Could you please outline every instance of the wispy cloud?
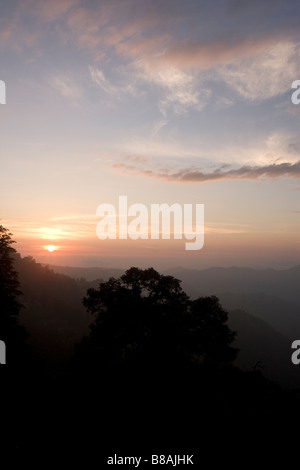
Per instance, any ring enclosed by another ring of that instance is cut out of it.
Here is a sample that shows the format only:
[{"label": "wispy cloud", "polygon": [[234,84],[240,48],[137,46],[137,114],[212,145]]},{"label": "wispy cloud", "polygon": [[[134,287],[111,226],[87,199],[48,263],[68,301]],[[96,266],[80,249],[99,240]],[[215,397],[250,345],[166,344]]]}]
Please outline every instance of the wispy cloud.
[{"label": "wispy cloud", "polygon": [[87,223],[94,220],[96,216],[94,215],[96,214],[80,214],[76,215],[67,215],[49,218],[51,222],[66,221],[75,221],[73,220],[79,221],[77,220],[84,222],[82,223]]},{"label": "wispy cloud", "polygon": [[274,44],[269,48],[249,59],[236,60],[228,66],[217,68],[217,75],[223,80],[232,88],[243,97],[250,100],[264,100],[284,93],[291,88],[291,83],[297,75],[300,65],[300,43],[289,42],[285,41]]},{"label": "wispy cloud", "polygon": [[138,63],[138,79],[156,85],[163,93],[159,100],[159,107],[162,114],[166,116],[168,109],[170,108],[177,114],[185,113],[188,109],[195,108],[199,110],[203,109],[207,103],[211,93],[211,90],[200,85],[199,81],[191,74],[174,67],[162,67],[164,68],[154,70],[149,66],[143,63]]},{"label": "wispy cloud", "polygon": [[97,85],[107,94],[112,96],[119,97],[126,94],[133,95],[135,94],[135,89],[134,85],[129,83],[124,86],[117,86],[111,83],[105,76],[102,70],[95,67],[90,66],[89,69],[91,77],[93,82]]},{"label": "wispy cloud", "polygon": [[4,220],[3,224],[10,227],[16,237],[21,238],[29,238],[52,241],[67,240],[75,240],[87,238],[95,235],[95,225],[97,220],[95,214],[80,214],[78,215],[54,217],[50,219],[38,222],[25,220],[16,223],[9,220]]},{"label": "wispy cloud", "polygon": [[114,165],[113,168],[125,174],[129,174],[137,176],[142,176],[160,178],[168,181],[188,183],[197,183],[220,180],[236,180],[247,179],[251,180],[287,178],[300,178],[300,161],[294,163],[284,163],[261,166],[243,166],[238,168],[224,169],[228,167],[223,165],[212,172],[204,172],[200,169],[192,168],[187,168],[174,172],[162,172],[150,170],[142,170],[133,165],[121,164]]},{"label": "wispy cloud", "polygon": [[154,137],[158,135],[161,129],[167,125],[169,120],[163,119],[161,120],[160,120],[154,125],[151,133],[152,137]]},{"label": "wispy cloud", "polygon": [[105,93],[112,95],[116,94],[118,91],[117,87],[116,87],[109,82],[105,77],[103,72],[95,67],[90,66],[89,69],[93,82],[97,84]]},{"label": "wispy cloud", "polygon": [[180,42],[172,43],[168,49],[159,57],[158,63],[163,64],[171,64],[182,69],[190,69],[207,70],[220,65],[224,65],[262,53],[269,49],[274,43],[274,41],[280,39],[273,35],[269,37],[255,38],[250,39],[241,37],[239,41],[233,40],[232,36],[223,37],[223,40],[216,38],[210,40],[199,38],[198,41],[184,40]]},{"label": "wispy cloud", "polygon": [[76,102],[80,96],[81,94],[80,88],[76,85],[72,79],[65,77],[54,77],[50,82],[52,87],[56,90],[64,97],[74,102]]},{"label": "wispy cloud", "polygon": [[[296,16],[291,13],[298,10],[295,3],[278,1],[267,7],[256,2],[252,7],[237,7],[236,2],[218,2],[223,10],[224,20],[221,24],[211,13],[211,9],[203,2],[194,5],[191,11],[178,1],[168,0],[160,4],[130,0],[123,2],[100,1],[90,5],[80,0],[25,0],[18,3],[11,21],[1,23],[0,42],[21,51],[25,47],[39,47],[39,40],[45,33],[45,24],[54,25],[57,40],[64,44],[69,44],[93,57],[96,62],[103,61],[105,68],[92,65],[90,69],[92,80],[107,94],[116,99],[125,94],[135,95],[137,87],[156,86],[158,91],[157,104],[164,117],[169,113],[182,114],[194,109],[201,110],[206,106],[212,94],[210,82],[220,80],[228,85],[246,100],[264,100],[281,94],[288,90],[300,67],[299,44],[297,40]],[[123,68],[133,75],[126,85],[113,82],[107,78],[107,69],[114,66],[116,60],[121,60]],[[291,4],[289,18],[281,18],[280,12],[285,3]],[[247,15],[256,12],[257,19],[250,32]],[[70,96],[70,90],[65,85],[57,84],[62,94]],[[234,19],[235,23],[234,35],[225,25]],[[35,23],[34,34],[27,20],[30,15]],[[270,8],[276,21],[270,21]],[[181,34],[183,30],[189,31],[189,35]]]},{"label": "wispy cloud", "polygon": [[[169,173],[174,173],[182,168],[201,168],[203,173],[209,172],[213,169],[223,167],[225,163],[232,168],[245,167],[263,167],[274,163],[276,164],[288,162],[295,163],[300,159],[300,142],[296,134],[276,130],[253,140],[238,139],[234,142],[225,142],[221,139],[212,146],[209,140],[202,137],[191,142],[187,141],[183,144],[174,133],[170,133],[169,138],[159,139],[155,134],[150,138],[139,138],[126,140],[119,143],[118,151],[113,157],[113,162],[117,164],[134,165],[135,171],[144,170],[150,170],[156,173],[164,173],[163,167],[167,167]],[[139,160],[142,156],[143,160],[141,165]]]}]

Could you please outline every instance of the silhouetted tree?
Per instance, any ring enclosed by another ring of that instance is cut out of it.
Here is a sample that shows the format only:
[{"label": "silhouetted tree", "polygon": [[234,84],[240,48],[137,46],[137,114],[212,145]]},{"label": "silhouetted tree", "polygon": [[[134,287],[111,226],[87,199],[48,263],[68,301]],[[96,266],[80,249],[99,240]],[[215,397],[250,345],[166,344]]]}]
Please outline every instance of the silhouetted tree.
[{"label": "silhouetted tree", "polygon": [[[235,423],[238,432],[240,422],[251,419],[255,423],[262,414],[266,420],[272,415],[275,421],[288,402],[282,392],[265,380],[260,372],[243,372],[232,364],[237,352],[232,346],[235,334],[227,327],[227,315],[215,296],[199,298],[193,301],[184,293],[178,279],[160,274],[152,268],[144,270],[132,268],[119,278],[111,278],[106,282],[102,282],[97,289],[89,289],[83,303],[94,318],[90,333],[77,347],[70,374],[72,387],[69,396],[75,388],[82,401],[92,409],[95,422],[99,421],[107,436],[110,432],[115,446],[116,441],[123,443],[127,436],[131,442],[144,441],[146,433],[151,429],[151,442],[158,438],[162,444],[199,444],[207,434],[213,444],[216,431],[226,437],[229,423]],[[94,417],[98,412],[98,420]]]},{"label": "silhouetted tree", "polygon": [[112,278],[100,284],[98,289],[89,289],[83,302],[89,312],[95,315],[95,321],[91,326],[90,336],[83,339],[77,350],[77,357],[89,365],[96,363],[104,368],[120,367],[125,368],[135,367],[141,371],[153,368],[157,371],[192,368],[198,365],[230,363],[236,357],[236,350],[230,346],[235,336],[226,325],[227,315],[215,297],[201,298],[192,302],[182,289],[179,280],[171,276],[162,275],[152,268],[143,270],[133,267],[118,279]]},{"label": "silhouetted tree", "polygon": [[200,358],[201,362],[208,365],[214,365],[230,363],[236,358],[237,353],[237,349],[230,346],[235,339],[236,333],[230,330],[226,323],[228,319],[228,314],[222,307],[217,296],[199,298],[191,302],[189,320],[189,331],[194,343],[197,347],[197,357]]},{"label": "silhouetted tree", "polygon": [[21,294],[19,287],[18,275],[14,267],[14,262],[13,257],[16,251],[12,246],[14,242],[11,237],[12,235],[7,228],[0,225],[0,339],[5,342],[7,351],[7,363],[20,363],[24,360],[25,351],[27,352],[25,341],[27,334],[24,327],[18,324],[18,317],[21,306],[18,298]]}]

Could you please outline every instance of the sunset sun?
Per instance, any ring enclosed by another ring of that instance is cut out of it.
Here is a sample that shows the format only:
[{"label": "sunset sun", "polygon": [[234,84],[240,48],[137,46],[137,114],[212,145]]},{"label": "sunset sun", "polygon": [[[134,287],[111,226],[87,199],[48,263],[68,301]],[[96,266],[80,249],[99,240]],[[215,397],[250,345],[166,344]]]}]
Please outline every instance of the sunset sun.
[{"label": "sunset sun", "polygon": [[53,245],[48,245],[47,248],[49,252],[51,252],[55,251],[55,246]]}]

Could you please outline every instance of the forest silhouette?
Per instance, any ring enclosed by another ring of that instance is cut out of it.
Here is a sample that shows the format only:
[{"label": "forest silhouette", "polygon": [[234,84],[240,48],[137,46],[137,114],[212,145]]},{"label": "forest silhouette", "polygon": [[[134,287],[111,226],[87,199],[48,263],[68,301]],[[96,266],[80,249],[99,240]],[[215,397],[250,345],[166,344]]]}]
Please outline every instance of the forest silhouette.
[{"label": "forest silhouette", "polygon": [[[235,333],[228,327],[228,315],[215,295],[192,299],[183,291],[180,280],[172,276],[161,274],[152,268],[144,269],[132,267],[119,277],[90,283],[83,279],[74,280],[67,276],[55,274],[51,269],[41,266],[30,257],[22,259],[12,246],[12,234],[0,225],[0,337],[7,345],[7,365],[1,371],[6,384],[2,391],[5,398],[11,405],[7,420],[7,431],[13,426],[15,416],[21,423],[17,430],[11,430],[8,448],[23,453],[35,443],[43,450],[47,443],[37,431],[33,436],[26,433],[27,422],[34,422],[36,431],[47,423],[47,433],[55,427],[55,445],[66,447],[88,442],[96,444],[98,437],[85,432],[90,425],[89,417],[102,425],[101,446],[107,448],[114,443],[123,446],[130,441],[142,446],[149,432],[157,445],[164,443],[196,445],[200,439],[206,439],[216,426],[224,430],[230,421],[237,427],[246,422],[280,423],[298,407],[298,395],[266,379],[259,369],[244,371],[233,365],[239,351],[234,347]],[[67,424],[67,433],[57,425],[62,416]],[[24,285],[27,293],[23,300],[21,290]],[[51,302],[44,288],[51,289]],[[19,274],[24,281],[20,287]],[[31,330],[29,335],[24,324]],[[49,352],[52,360],[47,362]]]}]

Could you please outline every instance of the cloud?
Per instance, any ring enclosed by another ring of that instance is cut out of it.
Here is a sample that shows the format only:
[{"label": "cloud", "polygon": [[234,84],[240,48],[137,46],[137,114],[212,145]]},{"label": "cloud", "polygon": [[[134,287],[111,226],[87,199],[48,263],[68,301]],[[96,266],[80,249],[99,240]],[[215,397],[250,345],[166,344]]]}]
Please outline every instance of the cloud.
[{"label": "cloud", "polygon": [[[132,72],[132,78],[142,86],[146,83],[157,87],[159,92],[158,105],[164,118],[170,110],[176,114],[182,114],[192,109],[202,110],[206,106],[211,95],[211,87],[204,84],[204,80],[222,80],[246,99],[264,99],[285,92],[290,85],[290,78],[295,75],[297,51],[294,42],[283,42],[283,24],[255,35],[242,31],[245,24],[244,9],[239,9],[236,16],[241,18],[234,35],[225,30],[217,30],[213,37],[206,31],[205,24],[206,20],[216,24],[207,6],[195,6],[194,16],[198,16],[203,27],[199,28],[189,10],[184,10],[177,1],[170,17],[168,6],[155,6],[129,0],[123,4],[104,2],[91,9],[76,0],[46,1],[37,9],[36,15],[49,22],[64,17],[67,29],[61,33],[81,49],[90,52],[97,61],[105,59],[107,64],[117,59],[124,61],[124,68]],[[135,94],[135,85],[119,86],[107,79],[106,73],[101,68],[89,67],[93,81],[106,93],[113,97],[119,98],[121,94]],[[191,40],[178,34],[179,26],[189,28]],[[225,15],[232,15],[229,2]],[[262,17],[268,13],[265,9],[261,9]],[[205,74],[211,72],[210,78]],[[287,21],[287,28],[291,27]]]},{"label": "cloud", "polygon": [[239,60],[227,66],[217,68],[217,76],[244,98],[251,100],[264,100],[284,93],[291,88],[291,83],[297,76],[300,65],[300,43],[290,42],[280,42],[252,58]]},{"label": "cloud", "polygon": [[[0,42],[16,48],[21,52],[24,46],[39,48],[43,38],[54,26],[56,39],[62,44],[74,45],[78,50],[86,52],[98,62],[102,60],[107,69],[90,67],[91,78],[105,93],[117,98],[125,94],[135,96],[137,87],[156,86],[158,94],[157,103],[164,118],[170,112],[181,114],[193,109],[202,110],[207,104],[212,94],[211,83],[220,79],[245,99],[260,101],[286,92],[300,67],[299,46],[295,39],[297,23],[296,19],[297,7],[294,3],[277,1],[267,6],[261,2],[251,2],[251,6],[245,6],[245,2],[218,2],[216,7],[221,9],[224,20],[220,22],[218,15],[212,15],[213,11],[206,2],[195,2],[192,8],[188,8],[180,1],[175,0],[162,2],[141,2],[137,0],[88,2],[77,0],[25,0],[18,2],[11,19],[6,23],[1,22]],[[115,69],[116,60],[131,74],[131,81],[125,86],[119,84],[124,75],[117,84],[108,79],[110,66]],[[249,15],[255,15],[255,23],[249,20]],[[68,90],[61,87],[62,94],[68,95]],[[234,30],[226,26],[234,23]],[[28,22],[29,15],[35,23]]]},{"label": "cloud", "polygon": [[166,115],[169,108],[170,108],[177,114],[185,113],[188,109],[193,108],[200,110],[204,108],[211,94],[210,90],[199,83],[199,80],[190,73],[186,73],[178,68],[171,67],[158,69],[154,69],[146,63],[142,62],[138,62],[136,65],[137,73],[136,78],[141,81],[157,86],[161,92],[161,96],[159,100],[159,108],[164,117]]},{"label": "cloud", "polygon": [[102,70],[95,67],[90,66],[89,69],[93,82],[97,85],[107,94],[119,98],[123,95],[129,94],[130,95],[135,95],[136,91],[134,85],[128,84],[125,86],[121,86],[119,87],[112,84],[105,76]]},{"label": "cloud", "polygon": [[51,86],[55,89],[63,96],[68,99],[72,101],[76,101],[80,96],[81,94],[80,90],[76,84],[70,79],[65,77],[54,77],[51,81]]},{"label": "cloud", "polygon": [[236,180],[247,179],[251,180],[272,179],[285,178],[283,177],[294,178],[300,178],[300,161],[293,163],[288,163],[288,162],[277,164],[276,163],[263,166],[245,166],[235,169],[226,169],[227,166],[222,165],[212,172],[203,172],[202,170],[194,168],[187,168],[174,172],[169,171],[163,172],[148,170],[142,170],[134,165],[122,164],[117,164],[113,165],[113,168],[120,171],[124,174],[128,174],[138,176],[142,176],[160,178],[168,181],[179,182],[191,182],[191,183],[212,181],[221,180]]},{"label": "cloud", "polygon": [[217,99],[216,103],[215,103],[217,108],[221,109],[228,108],[234,105],[234,102],[228,98],[224,97]]},{"label": "cloud", "polygon": [[32,7],[36,16],[37,16],[48,22],[56,20],[60,18],[68,13],[72,7],[77,7],[81,0],[43,0],[42,2],[38,0],[33,2]]},{"label": "cloud", "polygon": [[52,240],[54,241],[67,239],[70,240],[75,240],[82,239],[94,236],[95,230],[95,225],[97,221],[95,214],[79,214],[81,215],[64,216],[54,217],[50,219],[36,222],[26,220],[16,223],[9,220],[5,221],[5,223],[18,237],[29,238],[34,238],[38,240]]},{"label": "cloud", "polygon": [[182,142],[178,137],[177,133],[168,133],[167,137],[158,138],[154,135],[150,139],[149,134],[145,137],[126,138],[118,142],[115,148],[114,163],[134,164],[138,168],[138,160],[133,161],[134,156],[147,157],[147,166],[144,164],[142,169],[148,168],[152,170],[161,172],[162,163],[174,172],[183,168],[197,168],[201,167],[203,172],[209,172],[225,163],[234,168],[245,166],[259,167],[287,162],[296,163],[300,158],[300,142],[296,133],[273,131],[267,135],[255,136],[254,140],[251,135],[249,139],[235,137],[234,141],[222,139],[218,136],[211,142],[209,137],[201,136]]},{"label": "cloud", "polygon": [[[20,53],[26,48],[40,47],[40,40],[45,33],[45,25],[54,21],[59,20],[66,16],[72,8],[77,7],[81,0],[23,0],[14,2],[14,7],[11,11],[11,15],[0,19],[0,46],[6,46]],[[28,17],[31,20],[28,22]]]},{"label": "cloud", "polygon": [[240,38],[237,42],[236,38],[229,37],[221,39],[202,40],[203,38],[193,42],[189,40],[185,40],[171,45],[164,53],[159,56],[158,63],[165,65],[171,64],[182,69],[190,69],[207,70],[217,66],[229,64],[258,54],[266,51],[273,45],[276,37],[272,37],[255,38],[251,39],[247,38]]},{"label": "cloud", "polygon": [[26,48],[30,49],[37,44],[40,32],[36,30],[28,30],[24,24],[23,25],[16,14],[11,20],[4,18],[0,21],[0,49],[8,48],[20,54]]},{"label": "cloud", "polygon": [[257,146],[249,149],[248,156],[253,155],[255,164],[260,165],[266,165],[271,163],[283,163],[287,161],[295,163],[299,160],[300,154],[300,145],[298,136],[293,134],[275,131],[269,134],[263,142],[259,142]]},{"label": "cloud", "polygon": [[[176,114],[182,114],[191,108],[202,109],[206,105],[211,93],[209,89],[200,86],[198,81],[193,76],[178,69],[170,68],[166,68],[154,71],[144,63],[141,62],[134,64],[127,73],[131,82],[124,86],[118,86],[114,84],[105,77],[103,70],[93,66],[88,67],[93,81],[98,86],[107,94],[114,97],[119,98],[123,95],[128,95],[137,96],[137,82],[140,86],[146,83],[157,87],[159,92],[158,105],[162,114],[165,118],[170,108]],[[159,132],[162,127],[167,124],[167,120],[162,118],[153,130],[154,134]],[[119,76],[119,80],[123,77]]]},{"label": "cloud", "polygon": [[143,156],[139,156],[131,155],[127,157],[127,160],[137,163],[141,163],[142,164],[146,163],[149,159],[150,158]]},{"label": "cloud", "polygon": [[112,95],[117,93],[118,89],[109,82],[105,77],[103,72],[95,67],[90,66],[89,69],[93,82],[97,84],[105,93],[110,94]]},{"label": "cloud", "polygon": [[96,217],[95,214],[79,214],[77,215],[71,215],[59,216],[50,218],[51,223],[52,222],[63,221],[67,221],[78,220],[83,222],[84,223],[93,221],[95,218]]},{"label": "cloud", "polygon": [[152,137],[154,137],[158,135],[161,129],[167,125],[168,124],[168,120],[164,119],[162,120],[160,120],[154,125],[151,133]]}]

